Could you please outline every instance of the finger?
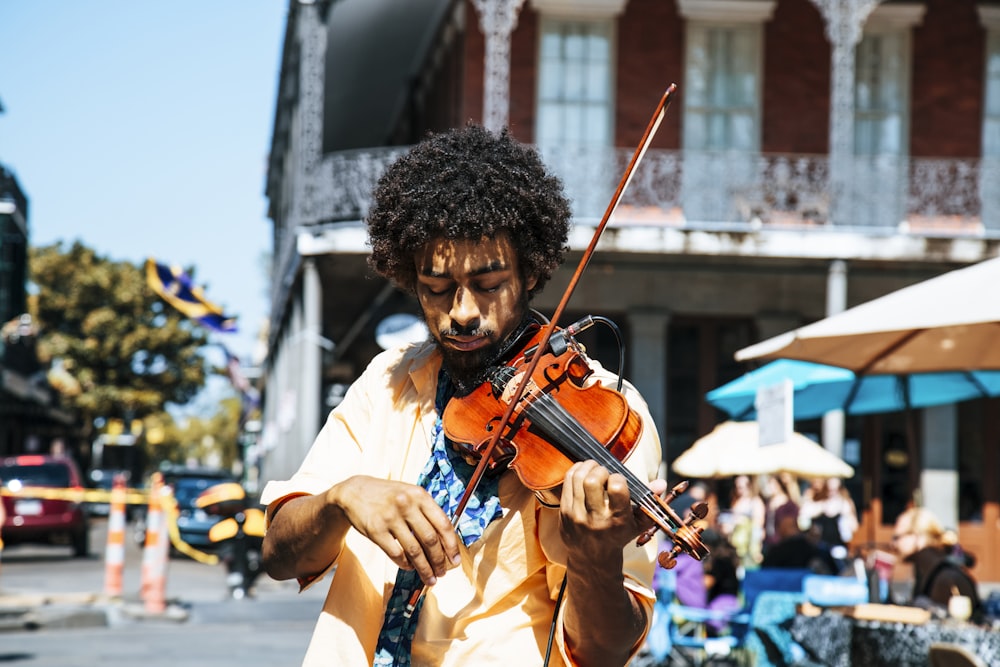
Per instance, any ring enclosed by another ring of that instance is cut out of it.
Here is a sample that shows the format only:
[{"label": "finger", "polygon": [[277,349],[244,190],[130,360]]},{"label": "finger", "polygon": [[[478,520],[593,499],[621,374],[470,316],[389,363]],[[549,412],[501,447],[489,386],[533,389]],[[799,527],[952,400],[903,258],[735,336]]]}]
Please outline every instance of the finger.
[{"label": "finger", "polygon": [[392,533],[401,546],[408,562],[418,573],[424,582],[431,585],[436,582],[436,578],[445,574],[449,568],[461,561],[457,535],[446,515],[432,500],[429,505],[415,508],[407,514],[405,524]]},{"label": "finger", "polygon": [[400,565],[402,568],[415,570],[426,585],[435,585],[437,578],[435,572],[426,555],[424,546],[408,529],[397,533],[392,534],[401,549],[406,566]]},{"label": "finger", "polygon": [[568,469],[564,478],[563,487],[560,499],[561,508],[564,513],[570,513],[578,502],[582,503],[585,493],[583,483],[590,470],[597,465],[595,461],[582,461],[574,464]]},{"label": "finger", "polygon": [[648,483],[648,487],[653,494],[662,497],[666,492],[668,485],[666,480],[660,478],[656,478]]},{"label": "finger", "polygon": [[631,511],[631,496],[627,480],[622,474],[615,473],[609,475],[606,482],[608,505],[612,512],[617,514]]},{"label": "finger", "polygon": [[443,556],[441,566],[446,569],[457,566],[461,561],[461,546],[459,538],[454,526],[448,516],[435,503],[435,507],[440,511],[432,511],[426,514],[426,518],[433,529],[441,546]]},{"label": "finger", "polygon": [[608,483],[610,473],[606,468],[595,464],[587,473],[583,481],[584,497],[584,504],[589,513],[606,513],[609,508]]}]

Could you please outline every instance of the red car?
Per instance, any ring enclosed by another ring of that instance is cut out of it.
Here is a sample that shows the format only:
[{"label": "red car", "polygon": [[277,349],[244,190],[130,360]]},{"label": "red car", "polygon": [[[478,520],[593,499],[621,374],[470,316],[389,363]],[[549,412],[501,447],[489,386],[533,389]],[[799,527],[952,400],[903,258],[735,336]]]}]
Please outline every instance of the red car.
[{"label": "red car", "polygon": [[[11,496],[4,494],[2,498],[6,516],[0,534],[6,546],[21,543],[45,543],[71,546],[75,557],[83,557],[89,555],[89,520],[83,504],[70,500]],[[36,455],[22,455],[0,459],[0,483],[6,491],[18,491],[25,487],[40,487],[82,490],[82,477],[76,463],[70,458]]]}]

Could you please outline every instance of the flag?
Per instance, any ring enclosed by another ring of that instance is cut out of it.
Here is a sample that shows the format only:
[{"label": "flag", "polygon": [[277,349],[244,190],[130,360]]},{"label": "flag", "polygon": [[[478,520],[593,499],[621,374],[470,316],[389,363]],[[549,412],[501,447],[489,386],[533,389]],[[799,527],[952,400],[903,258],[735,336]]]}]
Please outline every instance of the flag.
[{"label": "flag", "polygon": [[239,357],[234,354],[224,345],[218,344],[222,349],[226,358],[226,373],[235,389],[244,394],[248,393],[251,388],[250,382],[244,374],[241,367]]},{"label": "flag", "polygon": [[192,285],[189,277],[178,267],[170,267],[156,262],[152,257],[146,260],[147,283],[158,295],[186,316],[195,320],[207,328],[217,332],[233,332],[237,330],[235,317],[225,315],[220,307],[205,298],[201,288]]},{"label": "flag", "polygon": [[251,383],[242,370],[239,357],[232,353],[226,346],[219,343],[218,346],[223,350],[226,360],[226,373],[233,387],[237,390],[241,397],[242,410],[241,421],[252,410],[260,406],[260,396],[258,391]]}]

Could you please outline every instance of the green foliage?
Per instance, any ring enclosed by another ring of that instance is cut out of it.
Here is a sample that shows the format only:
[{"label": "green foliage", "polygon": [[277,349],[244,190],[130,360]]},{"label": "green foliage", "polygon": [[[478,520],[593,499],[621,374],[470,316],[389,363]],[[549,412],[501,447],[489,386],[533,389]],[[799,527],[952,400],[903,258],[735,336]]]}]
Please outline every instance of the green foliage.
[{"label": "green foliage", "polygon": [[32,298],[31,310],[40,330],[38,347],[41,360],[57,362],[79,385],[63,393],[64,403],[81,411],[89,424],[93,418],[139,419],[161,413],[168,402],[183,405],[198,393],[205,383],[205,363],[198,351],[207,341],[206,331],[163,302],[147,285],[142,268],[131,263],[111,261],[77,242],[64,251],[61,243],[30,250],[30,278],[39,290]]},{"label": "green foliage", "polygon": [[150,416],[145,421],[144,427],[147,437],[146,450],[150,470],[157,469],[162,463],[183,464],[194,461],[201,465],[214,465],[230,470],[240,454],[238,441],[241,410],[240,399],[234,395],[219,401],[217,410],[207,418],[189,417],[178,422],[168,413]]}]

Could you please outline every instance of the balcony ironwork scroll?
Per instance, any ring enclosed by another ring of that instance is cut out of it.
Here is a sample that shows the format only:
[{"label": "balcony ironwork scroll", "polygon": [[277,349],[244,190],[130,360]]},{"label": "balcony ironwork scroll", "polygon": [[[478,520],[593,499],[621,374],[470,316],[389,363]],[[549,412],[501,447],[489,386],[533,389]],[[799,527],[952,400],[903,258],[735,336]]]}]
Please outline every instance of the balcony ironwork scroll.
[{"label": "balcony ironwork scroll", "polygon": [[[844,199],[842,217],[836,221],[831,218],[831,168],[829,156],[804,154],[740,154],[649,149],[611,221],[611,225],[665,225],[694,228],[746,226],[746,230],[789,228],[850,229],[864,233],[1000,236],[1000,163],[990,160],[913,158],[884,155],[852,157],[850,164],[852,186]],[[407,150],[406,146],[346,151],[325,156],[316,180],[323,185],[316,202],[321,213],[315,222],[358,221],[366,216],[375,183],[388,165]],[[625,149],[559,147],[542,149],[543,160],[563,179],[576,222],[584,223],[600,218],[615,184],[609,175],[619,173],[632,155]]]}]

